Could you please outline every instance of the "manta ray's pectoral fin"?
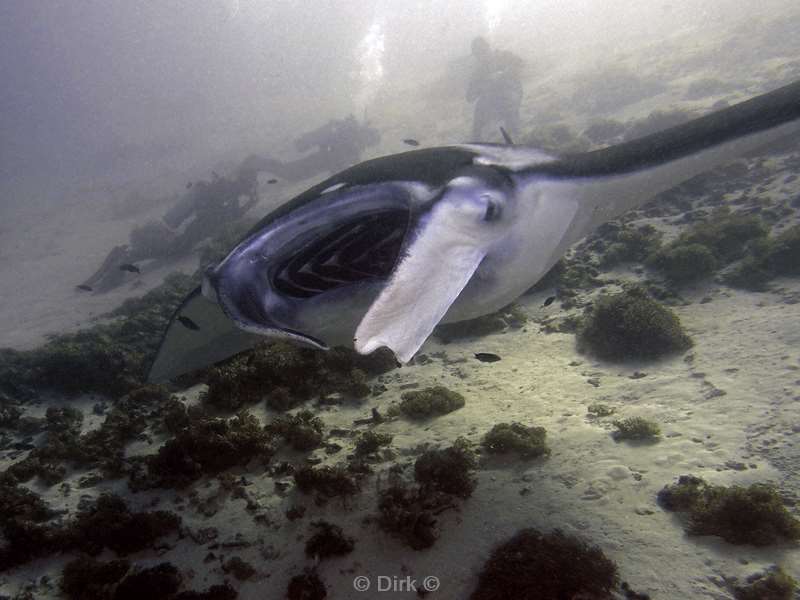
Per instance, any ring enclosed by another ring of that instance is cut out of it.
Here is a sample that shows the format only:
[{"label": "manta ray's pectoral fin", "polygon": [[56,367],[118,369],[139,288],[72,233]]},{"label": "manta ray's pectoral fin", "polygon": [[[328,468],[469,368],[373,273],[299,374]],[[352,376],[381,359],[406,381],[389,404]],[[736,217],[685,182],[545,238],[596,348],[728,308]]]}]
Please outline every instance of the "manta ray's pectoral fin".
[{"label": "manta ray's pectoral fin", "polygon": [[174,314],[160,344],[157,354],[148,374],[147,380],[152,383],[163,382],[177,376],[214,363],[252,347],[263,338],[257,335],[243,331],[235,326],[216,303],[204,297],[199,287],[189,294]]},{"label": "manta ray's pectoral fin", "polygon": [[566,157],[541,165],[534,165],[530,171],[540,179],[532,179],[540,193],[560,198],[567,197],[581,206],[565,239],[570,243],[577,241],[599,225],[643,204],[658,193],[665,191],[695,176],[775,142],[800,135],[800,82],[796,82],[755,98],[663,131],[607,148]]}]

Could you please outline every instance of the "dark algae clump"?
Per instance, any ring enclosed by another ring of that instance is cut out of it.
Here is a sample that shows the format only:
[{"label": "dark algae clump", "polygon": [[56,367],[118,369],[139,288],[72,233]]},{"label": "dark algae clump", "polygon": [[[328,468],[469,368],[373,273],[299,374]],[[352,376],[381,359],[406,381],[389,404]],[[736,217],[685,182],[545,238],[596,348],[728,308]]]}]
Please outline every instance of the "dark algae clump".
[{"label": "dark algae clump", "polygon": [[482,445],[491,453],[502,453],[515,452],[525,458],[533,458],[544,455],[550,455],[550,450],[546,443],[546,428],[527,426],[516,422],[512,423],[501,423],[494,426],[483,438]]},{"label": "dark algae clump", "polygon": [[732,286],[755,291],[762,291],[767,288],[766,284],[772,279],[778,276],[792,276],[800,274],[800,226],[795,225],[773,238],[762,239],[748,246],[749,253],[743,260],[724,276],[724,282]]},{"label": "dark algae clump", "polygon": [[[0,571],[52,554],[77,549],[95,556],[107,547],[122,556],[149,548],[157,538],[179,531],[181,517],[166,511],[142,512],[131,512],[122,499],[112,495],[101,495],[93,506],[79,512],[75,519],[64,524],[40,524],[32,520],[25,520],[19,515],[4,522],[3,529],[6,545],[0,549]],[[42,515],[33,515],[36,519]]]},{"label": "dark algae clump", "polygon": [[358,483],[354,478],[343,466],[324,466],[316,468],[306,466],[294,472],[294,480],[300,490],[305,493],[317,492],[322,498],[330,498],[340,496],[351,496],[359,491]]},{"label": "dark algae clump", "polygon": [[768,573],[754,578],[749,578],[749,584],[744,586],[737,586],[734,590],[734,595],[737,600],[793,600],[797,585],[797,581],[778,567],[770,570]]},{"label": "dark algae clump", "polygon": [[36,475],[47,485],[52,485],[62,480],[66,470],[61,463],[66,463],[79,468],[99,468],[106,476],[117,477],[125,473],[125,461],[124,454],[126,445],[138,437],[146,428],[148,415],[161,412],[170,400],[170,395],[160,386],[144,386],[135,389],[117,401],[109,411],[100,427],[81,434],[82,414],[69,406],[48,408],[46,419],[46,433],[39,445],[30,452],[26,458],[11,465],[8,470],[20,481],[27,481]]},{"label": "dark algae clump", "polygon": [[273,342],[262,344],[208,370],[208,390],[204,400],[217,409],[234,411],[263,400],[274,410],[284,411],[295,407],[313,397],[338,392],[357,398],[363,398],[369,394],[370,388],[367,382],[369,377],[383,373],[396,367],[395,360],[390,360],[386,352],[379,350],[368,356],[362,356],[349,349],[337,348],[324,352],[303,348],[284,342]]},{"label": "dark algae clump", "polygon": [[164,444],[155,455],[146,459],[147,475],[141,475],[131,483],[137,488],[158,487],[182,487],[198,479],[204,474],[213,475],[235,466],[245,464],[256,457],[267,461],[274,452],[271,437],[261,426],[257,418],[246,412],[227,420],[200,415],[190,421],[190,425]]},{"label": "dark algae clump", "polygon": [[726,264],[743,256],[748,242],[765,237],[769,231],[758,217],[734,213],[724,207],[713,212],[707,220],[694,225],[691,230],[684,234],[677,240],[676,244],[699,244],[709,248],[721,262]]},{"label": "dark algae clump", "polygon": [[628,225],[622,225],[612,228],[610,223],[604,227],[610,231],[608,236],[604,236],[610,243],[602,258],[602,264],[608,268],[624,262],[641,262],[660,248],[661,240],[661,234],[651,225],[645,225],[635,228]]},{"label": "dark algae clump", "polygon": [[361,434],[356,443],[355,448],[355,454],[358,456],[363,456],[371,454],[378,451],[381,447],[390,445],[394,436],[389,434],[379,433],[372,431],[368,431]]},{"label": "dark algae clump", "polygon": [[245,581],[256,575],[256,569],[249,563],[245,561],[239,556],[234,556],[224,562],[222,566],[223,571],[232,575],[239,581]]},{"label": "dark algae clump", "polygon": [[758,217],[733,213],[727,208],[715,210],[706,220],[694,224],[690,230],[682,234],[674,241],[651,255],[647,261],[647,265],[661,272],[665,277],[676,283],[687,283],[708,277],[720,268],[746,256],[750,250],[766,240],[768,229]]},{"label": "dark algae clump", "polygon": [[419,390],[404,392],[401,396],[401,402],[398,408],[400,412],[410,418],[420,420],[443,415],[463,407],[465,403],[464,397],[460,394],[442,386],[436,386]]},{"label": "dark algae clump", "polygon": [[127,576],[118,586],[114,595],[114,600],[141,600],[145,598],[157,598],[166,599],[172,597],[178,590],[182,582],[182,576],[176,567],[170,563],[164,562],[149,568],[142,569]]},{"label": "dark algae clump", "polygon": [[421,550],[432,546],[435,542],[439,535],[439,531],[436,516],[441,511],[454,506],[445,495],[437,494],[427,494],[419,487],[398,484],[381,491],[379,496],[378,507],[380,515],[377,521],[383,530],[401,539],[410,547],[415,550]]},{"label": "dark algae clump", "polygon": [[325,521],[318,521],[311,523],[316,531],[312,537],[306,542],[305,551],[306,556],[311,557],[318,557],[322,559],[328,558],[334,556],[342,556],[351,553],[355,543],[353,538],[345,535],[341,527]]},{"label": "dark algae clump", "polygon": [[178,531],[181,523],[180,517],[167,511],[141,512],[131,512],[124,500],[117,496],[109,495],[102,495],[97,500],[94,506],[79,513],[71,529],[71,534],[77,547],[94,556],[107,547],[122,556],[148,548],[158,538]]},{"label": "dark algae clump", "polygon": [[106,600],[111,598],[111,588],[123,578],[130,569],[130,563],[126,560],[114,560],[106,562],[99,561],[93,558],[83,556],[73,560],[66,564],[62,572],[60,583],[60,588],[68,598],[76,600]]},{"label": "dark algae clump", "polygon": [[661,250],[650,257],[647,265],[661,271],[666,278],[676,283],[687,283],[706,278],[713,274],[719,266],[719,262],[712,251],[703,244],[695,243],[672,245]]},{"label": "dark algae clump", "polygon": [[608,360],[621,360],[633,358],[654,358],[688,349],[694,344],[682,328],[679,318],[670,310],[648,296],[644,290],[638,287],[633,287],[614,295],[601,297],[587,314],[578,335],[579,348],[588,350],[599,357]]},{"label": "dark algae clump", "polygon": [[318,574],[315,568],[308,568],[302,573],[294,576],[289,582],[287,592],[287,600],[324,600],[327,596],[327,591],[324,583]]},{"label": "dark algae clump", "polygon": [[437,515],[446,510],[457,507],[455,498],[468,499],[478,483],[474,475],[476,464],[475,456],[464,439],[459,439],[449,448],[427,451],[416,460],[414,471],[416,486],[399,481],[379,492],[378,508],[380,513],[378,523],[382,529],[401,539],[414,550],[420,550],[433,546],[439,535]]},{"label": "dark algae clump", "polygon": [[597,599],[611,599],[613,590],[617,583],[617,568],[614,562],[607,558],[599,548],[590,546],[580,539],[564,534],[559,529],[545,535],[532,528],[521,530],[506,542],[495,548],[479,576],[478,585],[469,600],[507,600],[511,598],[525,598],[547,600],[563,600],[583,597]]},{"label": "dark algae clump", "polygon": [[292,448],[298,451],[309,451],[320,446],[323,440],[324,425],[322,420],[310,411],[304,409],[293,416],[286,416],[278,417],[266,426],[266,430],[275,435],[283,437]]},{"label": "dark algae clump", "polygon": [[676,484],[664,487],[658,494],[658,501],[665,509],[688,513],[687,532],[692,535],[713,535],[718,536],[733,544],[749,544],[764,546],[787,540],[794,541],[800,540],[800,522],[787,511],[775,488],[769,484],[755,483],[747,487],[735,486],[727,487],[710,485],[698,477],[681,476]]},{"label": "dark algae clump", "polygon": [[471,495],[477,484],[474,475],[476,464],[475,456],[465,440],[461,437],[450,448],[426,451],[416,460],[414,470],[416,481],[424,488],[467,499]]}]

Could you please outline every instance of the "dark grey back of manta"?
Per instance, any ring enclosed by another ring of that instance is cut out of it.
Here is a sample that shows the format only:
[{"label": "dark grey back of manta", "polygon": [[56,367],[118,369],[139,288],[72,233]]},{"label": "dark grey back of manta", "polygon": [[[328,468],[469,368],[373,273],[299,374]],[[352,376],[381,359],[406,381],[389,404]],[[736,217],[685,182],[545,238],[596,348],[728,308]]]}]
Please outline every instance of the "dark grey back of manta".
[{"label": "dark grey back of manta", "polygon": [[[555,158],[529,148],[479,144],[415,150],[363,162],[316,185],[263,218],[219,265],[209,270],[202,286],[192,292],[173,314],[147,378],[160,382],[222,360],[269,338],[285,339],[315,348],[351,343],[364,354],[385,344],[403,360],[409,359],[440,320],[485,314],[512,300],[538,280],[569,246],[596,227],[698,173],[800,130],[800,81],[682,125],[626,143],[593,152]],[[509,248],[520,248],[520,241],[543,238],[526,250],[530,255],[511,256]]]}]

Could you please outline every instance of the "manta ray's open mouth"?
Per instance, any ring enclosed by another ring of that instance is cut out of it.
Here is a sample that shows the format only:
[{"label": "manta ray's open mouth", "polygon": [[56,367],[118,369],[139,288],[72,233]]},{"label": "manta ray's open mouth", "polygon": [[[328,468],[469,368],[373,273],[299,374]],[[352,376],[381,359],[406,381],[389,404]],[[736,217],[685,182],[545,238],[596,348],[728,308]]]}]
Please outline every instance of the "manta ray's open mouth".
[{"label": "manta ray's open mouth", "polygon": [[409,214],[407,210],[391,210],[362,216],[337,225],[325,235],[316,238],[288,255],[276,265],[271,280],[275,289],[284,295],[297,298],[309,298],[341,286],[368,280],[388,277],[397,261],[409,223]]}]

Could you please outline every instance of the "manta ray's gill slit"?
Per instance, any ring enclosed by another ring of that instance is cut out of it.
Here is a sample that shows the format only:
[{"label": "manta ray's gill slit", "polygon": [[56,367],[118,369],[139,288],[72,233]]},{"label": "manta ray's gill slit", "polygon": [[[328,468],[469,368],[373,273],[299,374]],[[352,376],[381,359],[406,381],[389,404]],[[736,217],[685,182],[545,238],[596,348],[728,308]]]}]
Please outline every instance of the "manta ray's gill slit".
[{"label": "manta ray's gill slit", "polygon": [[276,290],[290,297],[309,298],[338,287],[366,280],[388,276],[398,257],[408,225],[408,212],[404,210],[392,210],[364,215],[340,224],[328,233],[302,246],[298,252],[287,255],[274,271],[272,282]]}]

